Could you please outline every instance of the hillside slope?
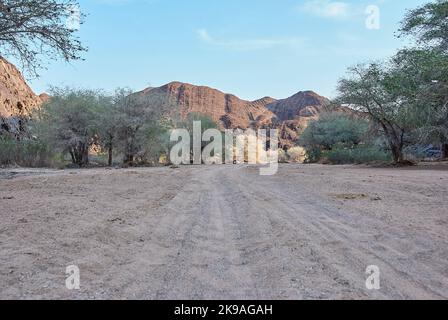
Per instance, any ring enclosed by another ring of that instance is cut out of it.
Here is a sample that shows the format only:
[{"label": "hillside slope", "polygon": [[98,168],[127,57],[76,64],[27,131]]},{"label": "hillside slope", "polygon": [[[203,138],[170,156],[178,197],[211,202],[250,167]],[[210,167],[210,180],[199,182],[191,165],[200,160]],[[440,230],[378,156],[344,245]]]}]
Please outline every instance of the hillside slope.
[{"label": "hillside slope", "polygon": [[300,92],[287,99],[277,100],[270,97],[266,97],[253,101],[243,100],[231,94],[227,94],[215,89],[207,87],[178,82],[173,82],[157,88],[148,88],[135,94],[147,108],[158,110],[166,117],[172,119],[185,119],[189,113],[198,113],[208,116],[216,122],[222,129],[275,128],[280,129],[280,145],[286,149],[293,146],[297,139],[310,121],[316,119],[329,103],[329,100],[311,91]]},{"label": "hillside slope", "polygon": [[291,120],[295,120],[301,118],[313,117],[317,115],[321,112],[323,107],[327,106],[330,102],[327,98],[323,97],[312,91],[303,91],[296,94],[289,98],[275,101],[267,105],[267,108],[276,115],[279,120],[284,121]]},{"label": "hillside slope", "polygon": [[[310,120],[316,119],[329,103],[328,99],[312,91],[304,91],[282,100],[266,97],[253,101],[244,100],[232,94],[225,93],[213,88],[178,82],[172,82],[161,87],[149,88],[134,94],[146,108],[159,111],[166,118],[173,120],[182,120],[192,113],[198,113],[208,116],[219,125],[220,129],[275,128],[280,129],[281,146],[287,149],[293,145]],[[17,136],[23,135],[23,121],[31,112],[35,108],[50,98],[45,94],[37,96],[30,88],[17,68],[6,60],[0,57],[0,133],[7,133]]]},{"label": "hillside slope", "polygon": [[27,84],[23,76],[17,68],[2,57],[0,57],[0,133],[10,133],[17,136],[21,134],[23,127],[23,119],[31,113],[32,109],[41,104],[41,100],[31,89]]},{"label": "hillside slope", "polygon": [[177,82],[172,82],[161,87],[155,88],[149,88],[137,93],[136,93],[148,107],[161,109],[164,114],[174,117],[184,118],[191,113],[199,113],[208,116],[216,122],[223,128],[239,128],[244,129],[265,122],[269,122],[276,116],[265,107],[276,100],[270,98],[266,98],[251,102],[243,100],[231,94],[227,94],[215,89],[203,86],[197,86],[185,83]]}]

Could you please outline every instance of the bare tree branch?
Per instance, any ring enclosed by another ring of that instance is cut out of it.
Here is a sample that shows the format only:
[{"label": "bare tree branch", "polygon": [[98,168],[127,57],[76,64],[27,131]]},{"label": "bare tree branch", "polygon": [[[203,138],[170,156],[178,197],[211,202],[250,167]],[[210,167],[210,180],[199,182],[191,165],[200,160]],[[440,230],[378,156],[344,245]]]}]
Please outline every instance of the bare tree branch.
[{"label": "bare tree branch", "polygon": [[[18,59],[21,63],[23,68],[33,76],[38,76],[37,70],[41,68],[42,55],[46,58],[54,59],[61,58],[68,62],[81,59],[81,53],[87,50],[75,35],[76,30],[72,29],[66,21],[74,14],[78,13],[73,11],[79,6],[76,0],[0,0],[0,56],[11,57]],[[83,21],[84,15],[79,13],[80,25]]]}]

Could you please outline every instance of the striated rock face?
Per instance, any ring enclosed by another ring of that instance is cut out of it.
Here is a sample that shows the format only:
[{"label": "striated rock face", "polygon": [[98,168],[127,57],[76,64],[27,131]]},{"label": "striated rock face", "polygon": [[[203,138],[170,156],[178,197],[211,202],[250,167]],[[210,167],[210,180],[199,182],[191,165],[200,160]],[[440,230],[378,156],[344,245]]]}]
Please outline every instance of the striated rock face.
[{"label": "striated rock face", "polygon": [[20,136],[23,130],[23,122],[33,109],[41,104],[41,100],[31,89],[26,83],[26,81],[16,67],[0,56],[0,133],[9,133],[15,136]]},{"label": "striated rock face", "polygon": [[[134,94],[147,109],[159,111],[166,118],[182,120],[192,113],[199,113],[210,117],[223,128],[235,129],[260,128],[279,128],[280,134],[281,146],[286,149],[294,146],[295,142],[307,125],[309,121],[317,118],[319,114],[329,104],[329,100],[311,91],[300,92],[287,99],[278,100],[268,97],[253,101],[243,100],[231,94],[227,94],[212,88],[177,82],[173,82],[161,87],[155,88],[148,88]],[[0,57],[0,134],[6,132],[18,137],[22,135],[24,122],[34,108],[49,100],[51,97],[45,93],[38,96],[32,91],[17,68],[4,59]]]},{"label": "striated rock face", "polygon": [[[277,127],[280,132],[280,146],[286,150],[295,146],[297,140],[306,128],[310,121],[318,119],[320,114],[327,109],[330,104],[330,100],[312,91],[301,91],[289,98],[275,101],[267,105],[267,108],[276,115],[278,122]],[[337,110],[333,107],[336,112]]]},{"label": "striated rock face", "polygon": [[331,102],[328,99],[321,96],[312,91],[304,91],[296,94],[289,98],[281,100],[275,101],[267,105],[267,108],[275,114],[279,120],[283,121],[290,120],[294,120],[302,118],[313,117],[317,116],[322,110],[326,106]]},{"label": "striated rock face", "polygon": [[137,93],[144,102],[149,107],[162,109],[163,113],[168,114],[172,117],[178,116],[184,118],[191,113],[200,113],[208,116],[224,128],[238,128],[245,129],[249,127],[257,125],[257,123],[269,123],[276,116],[265,107],[276,100],[271,98],[264,98],[253,102],[240,99],[233,95],[224,93],[212,88],[176,82],[173,82],[158,88],[149,88]]},{"label": "striated rock face", "polygon": [[253,101],[242,100],[235,96],[207,87],[177,82],[173,82],[158,88],[148,88],[136,94],[148,108],[159,110],[167,117],[172,119],[176,117],[183,120],[189,113],[198,113],[209,116],[223,128],[235,129],[258,128],[277,128],[280,132],[280,141],[281,147],[287,149],[294,146],[296,141],[311,120],[316,119],[329,103],[329,100],[311,91],[300,92],[290,98],[279,100],[268,97]]}]

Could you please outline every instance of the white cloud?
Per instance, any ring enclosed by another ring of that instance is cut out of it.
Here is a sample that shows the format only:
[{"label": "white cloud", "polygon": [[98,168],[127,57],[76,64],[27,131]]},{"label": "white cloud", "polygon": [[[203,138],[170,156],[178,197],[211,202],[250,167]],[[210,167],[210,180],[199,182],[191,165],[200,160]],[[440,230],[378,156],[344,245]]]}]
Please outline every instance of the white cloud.
[{"label": "white cloud", "polygon": [[252,50],[256,50],[269,49],[274,47],[283,46],[289,46],[294,47],[302,45],[304,42],[304,38],[292,37],[279,38],[261,39],[255,39],[233,40],[218,40],[211,36],[206,29],[200,29],[196,31],[199,39],[205,43],[216,46],[224,47],[228,49],[243,51]]},{"label": "white cloud", "polygon": [[300,12],[309,13],[318,16],[328,18],[344,18],[349,16],[350,6],[348,3],[328,0],[310,0],[299,6],[298,9]]}]

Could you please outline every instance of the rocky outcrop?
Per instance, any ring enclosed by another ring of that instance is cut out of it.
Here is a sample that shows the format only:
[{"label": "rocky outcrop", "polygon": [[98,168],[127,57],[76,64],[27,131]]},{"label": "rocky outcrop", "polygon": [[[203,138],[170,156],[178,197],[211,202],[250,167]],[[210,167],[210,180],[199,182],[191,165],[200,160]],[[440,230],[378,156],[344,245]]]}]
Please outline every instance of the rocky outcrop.
[{"label": "rocky outcrop", "polygon": [[7,133],[16,136],[20,136],[24,130],[24,122],[34,108],[40,105],[42,101],[30,88],[21,74],[16,67],[0,56],[0,133]]},{"label": "rocky outcrop", "polygon": [[208,116],[219,124],[221,128],[237,129],[260,128],[279,128],[281,145],[285,150],[294,146],[297,139],[311,120],[316,119],[329,103],[329,100],[311,91],[300,92],[290,98],[279,100],[269,97],[253,101],[243,100],[231,94],[227,94],[212,88],[177,82],[173,82],[158,88],[148,88],[136,94],[147,107],[160,112],[170,119],[185,119],[189,113],[198,113]]},{"label": "rocky outcrop", "polygon": [[[329,100],[311,91],[300,92],[289,98],[280,100],[269,97],[265,97],[254,101],[248,101],[241,99],[234,95],[225,93],[215,89],[203,86],[199,86],[178,82],[173,82],[161,87],[149,88],[134,94],[145,107],[158,112],[166,118],[182,121],[191,113],[196,113],[208,116],[223,129],[272,128],[279,128],[281,145],[285,149],[292,147],[310,120],[316,119],[329,103]],[[26,83],[18,69],[0,56],[0,134],[5,132],[18,137],[24,132],[24,122],[33,109],[52,98],[47,94],[36,95]]]},{"label": "rocky outcrop", "polygon": [[148,107],[158,109],[172,118],[178,117],[184,118],[191,113],[197,113],[209,116],[223,128],[238,128],[245,129],[256,125],[260,123],[270,123],[275,115],[265,107],[270,103],[276,100],[270,98],[266,98],[255,101],[247,101],[240,99],[234,95],[224,93],[218,90],[203,86],[196,86],[189,84],[177,82],[173,82],[158,88],[149,88],[137,93],[140,98]]},{"label": "rocky outcrop", "polygon": [[40,99],[43,104],[44,104],[50,100],[51,98],[51,96],[49,94],[45,93],[41,93],[39,96]]},{"label": "rocky outcrop", "polygon": [[275,101],[267,105],[267,108],[276,115],[279,120],[283,121],[300,119],[301,118],[309,118],[316,117],[322,110],[325,106],[329,105],[330,101],[326,98],[319,95],[312,91],[304,91],[296,94],[289,98]]}]

